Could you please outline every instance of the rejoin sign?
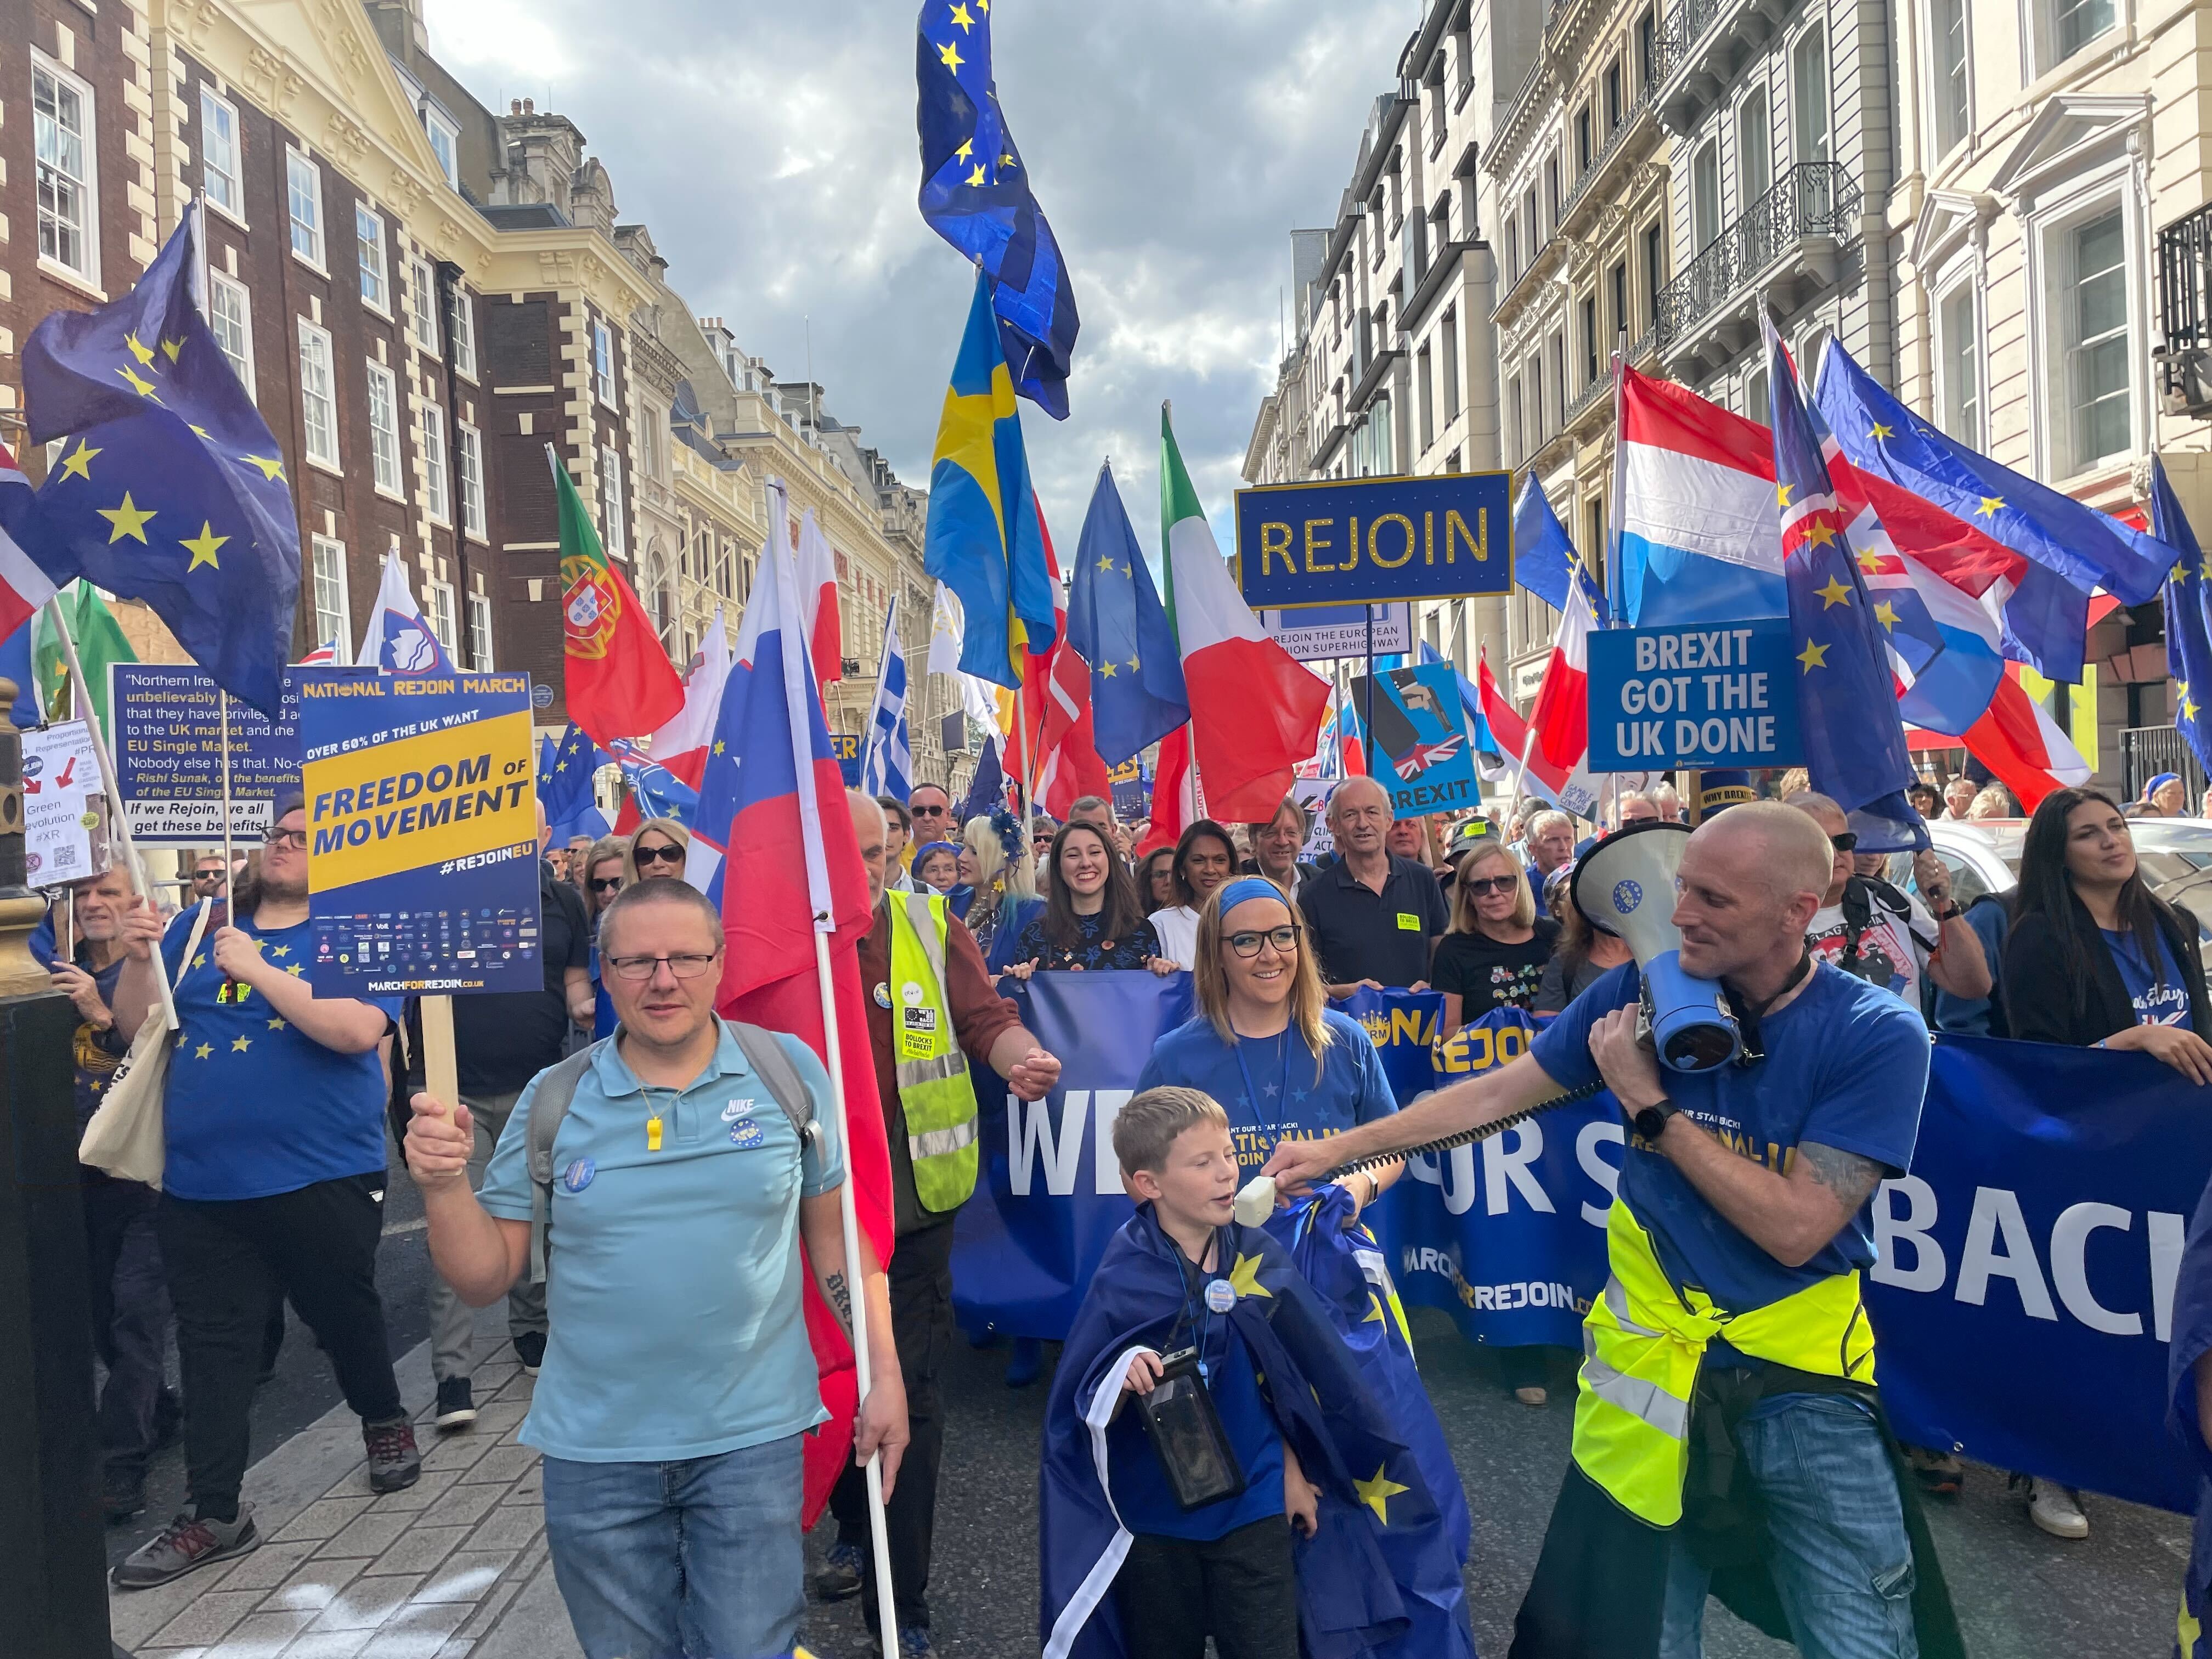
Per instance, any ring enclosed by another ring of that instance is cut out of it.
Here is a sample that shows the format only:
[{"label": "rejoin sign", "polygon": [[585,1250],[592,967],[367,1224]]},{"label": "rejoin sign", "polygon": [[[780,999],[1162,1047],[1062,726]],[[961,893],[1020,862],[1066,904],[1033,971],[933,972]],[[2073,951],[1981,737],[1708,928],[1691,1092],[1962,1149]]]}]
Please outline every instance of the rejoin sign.
[{"label": "rejoin sign", "polygon": [[1705,768],[1771,768],[1795,765],[1802,760],[1795,676],[1787,618],[1755,618],[1715,626],[1600,629],[1588,635],[1589,771],[1601,773],[1679,766]]},{"label": "rejoin sign", "polygon": [[1504,594],[1513,583],[1509,473],[1497,472],[1265,486],[1237,492],[1237,575],[1243,599],[1255,611]]}]

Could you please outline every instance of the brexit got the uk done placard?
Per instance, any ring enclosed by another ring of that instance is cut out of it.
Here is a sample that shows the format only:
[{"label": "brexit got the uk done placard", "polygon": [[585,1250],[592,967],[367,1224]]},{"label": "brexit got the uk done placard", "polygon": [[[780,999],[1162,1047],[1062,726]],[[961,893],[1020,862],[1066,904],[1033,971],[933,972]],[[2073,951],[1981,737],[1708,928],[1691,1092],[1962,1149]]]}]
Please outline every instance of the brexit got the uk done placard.
[{"label": "brexit got the uk done placard", "polygon": [[309,849],[310,916],[313,926],[310,982],[319,996],[531,991],[543,988],[530,681],[526,675],[491,673],[307,683],[301,689],[301,728]]}]

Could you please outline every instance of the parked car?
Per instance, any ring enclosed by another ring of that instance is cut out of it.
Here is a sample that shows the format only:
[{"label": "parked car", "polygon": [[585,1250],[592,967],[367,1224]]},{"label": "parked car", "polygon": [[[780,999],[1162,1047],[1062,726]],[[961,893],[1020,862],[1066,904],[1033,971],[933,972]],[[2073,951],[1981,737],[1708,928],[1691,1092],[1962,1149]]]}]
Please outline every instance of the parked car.
[{"label": "parked car", "polygon": [[[2141,869],[2151,890],[2169,902],[2184,906],[2197,917],[2203,937],[2212,943],[2212,820],[2196,818],[2137,818],[2129,821]],[[1954,894],[1963,907],[1988,892],[2008,893],[2017,884],[2017,872],[2027,823],[2026,818],[1972,821],[1938,820],[1929,824],[1935,852],[1950,873]],[[1899,884],[1912,890],[1910,857],[1901,855],[1892,862],[1893,878],[1902,873]]]}]

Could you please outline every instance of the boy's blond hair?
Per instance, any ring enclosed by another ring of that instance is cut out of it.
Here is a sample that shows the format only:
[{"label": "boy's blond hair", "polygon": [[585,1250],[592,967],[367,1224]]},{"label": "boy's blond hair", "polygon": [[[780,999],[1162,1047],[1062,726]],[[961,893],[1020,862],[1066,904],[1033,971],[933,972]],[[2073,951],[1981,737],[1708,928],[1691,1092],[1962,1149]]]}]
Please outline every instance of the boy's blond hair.
[{"label": "boy's blond hair", "polygon": [[1113,1131],[1113,1146],[1125,1178],[1140,1170],[1159,1172],[1175,1140],[1188,1128],[1209,1123],[1228,1127],[1227,1114],[1219,1103],[1201,1090],[1181,1086],[1160,1086],[1139,1093],[1120,1109]]}]

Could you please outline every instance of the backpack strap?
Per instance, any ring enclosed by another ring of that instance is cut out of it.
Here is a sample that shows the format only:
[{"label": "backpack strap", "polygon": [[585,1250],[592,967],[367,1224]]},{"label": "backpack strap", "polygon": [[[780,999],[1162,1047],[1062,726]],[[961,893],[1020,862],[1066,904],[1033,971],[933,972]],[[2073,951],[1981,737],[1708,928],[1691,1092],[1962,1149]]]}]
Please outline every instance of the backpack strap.
[{"label": "backpack strap", "polygon": [[751,1069],[761,1078],[789,1121],[803,1147],[816,1135],[814,1099],[786,1050],[774,1034],[757,1025],[734,1021],[723,1022],[738,1045]]},{"label": "backpack strap", "polygon": [[533,1090],[526,1127],[526,1164],[532,1190],[529,1262],[530,1283],[542,1284],[546,1277],[548,1234],[550,1230],[554,1147],[559,1127],[568,1113],[577,1087],[586,1070],[593,1063],[601,1044],[596,1042],[566,1057],[539,1075]]}]

